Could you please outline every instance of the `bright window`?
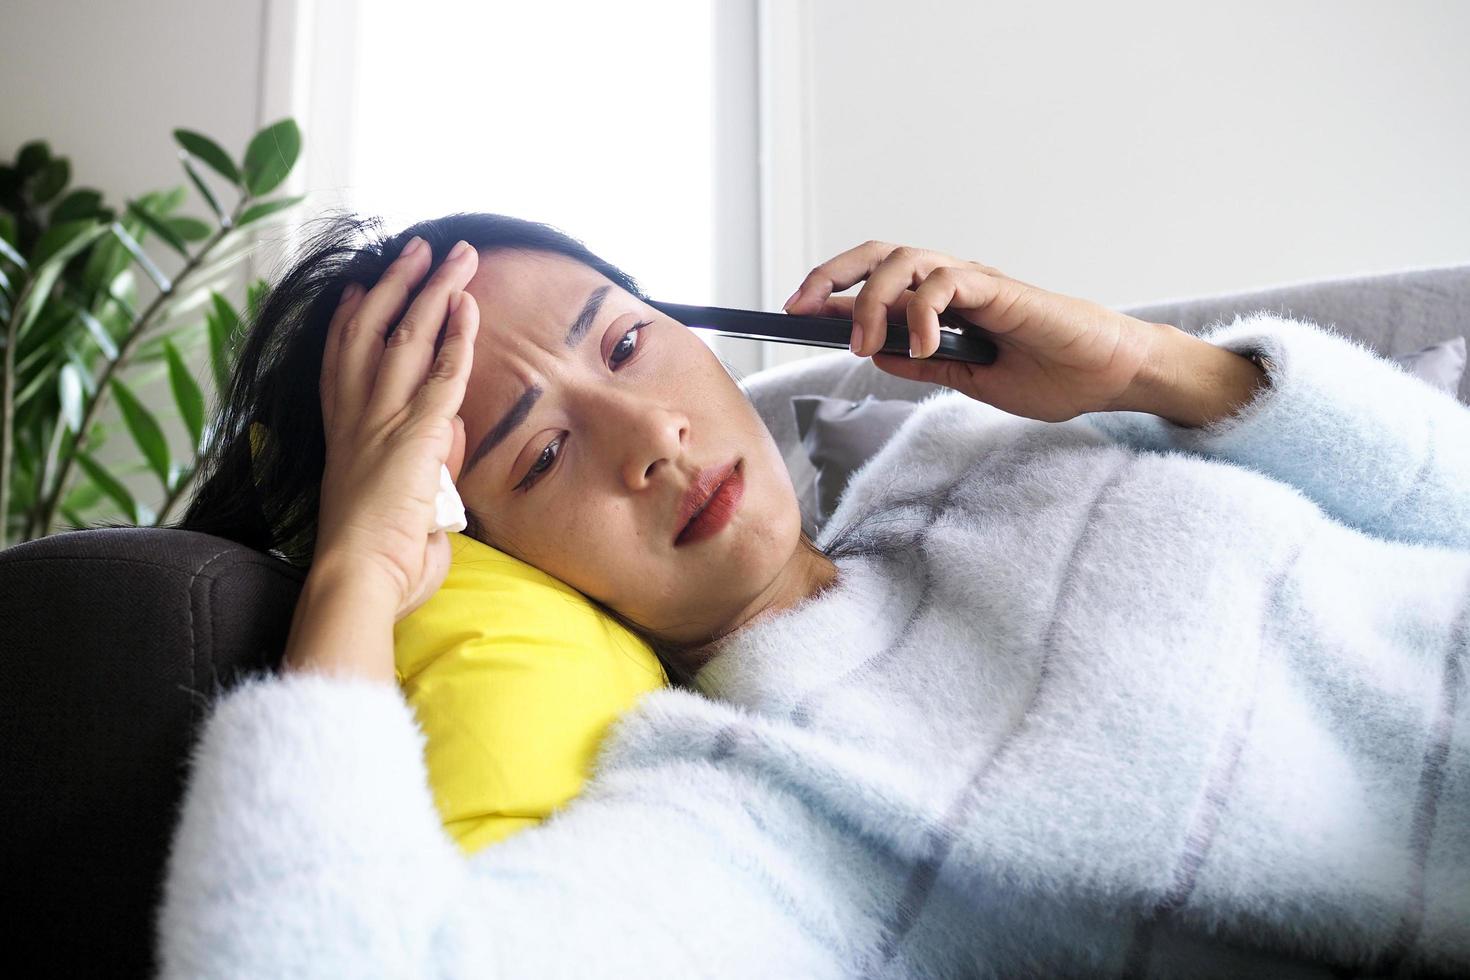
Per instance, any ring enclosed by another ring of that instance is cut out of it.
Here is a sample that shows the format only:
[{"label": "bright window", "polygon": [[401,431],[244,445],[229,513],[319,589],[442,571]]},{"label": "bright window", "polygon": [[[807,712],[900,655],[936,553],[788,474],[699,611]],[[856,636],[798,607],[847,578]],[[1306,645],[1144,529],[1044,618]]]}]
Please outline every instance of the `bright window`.
[{"label": "bright window", "polygon": [[390,229],[453,211],[492,211],[550,223],[633,275],[653,298],[698,303],[712,291],[714,242],[713,0],[645,0],[637,4],[572,3],[396,2],[366,0],[359,7],[354,113],[344,195],[355,210],[384,217]]}]

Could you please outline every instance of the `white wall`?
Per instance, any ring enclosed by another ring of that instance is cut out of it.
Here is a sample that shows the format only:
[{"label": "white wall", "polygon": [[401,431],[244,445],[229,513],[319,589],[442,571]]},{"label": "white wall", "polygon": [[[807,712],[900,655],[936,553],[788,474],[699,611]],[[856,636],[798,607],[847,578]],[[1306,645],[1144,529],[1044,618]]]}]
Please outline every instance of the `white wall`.
[{"label": "white wall", "polygon": [[[1044,286],[1117,306],[1301,280],[1470,261],[1470,63],[1462,51],[1470,30],[1470,4],[1424,0],[1388,5],[1364,0],[1187,4],[1134,0],[1109,4],[846,0],[758,0],[758,24],[745,0],[723,0],[717,32],[733,38],[757,34],[765,75],[758,93],[745,89],[740,65],[721,66],[721,154],[744,154],[758,125],[763,179],[758,229],[738,203],[751,200],[740,169],[727,161],[714,304],[778,307],[811,266],[870,237],[925,246],[990,263]],[[292,186],[328,198],[342,174],[340,120],[329,104],[351,72],[352,0],[6,0],[0,24],[0,153],[8,156],[28,138],[43,137],[72,158],[76,181],[104,189],[113,200],[180,179],[170,132],[176,126],[198,127],[238,152],[260,124],[291,112],[304,122],[306,158]],[[167,387],[154,386],[149,403],[168,414]],[[769,344],[772,364],[803,349]],[[124,435],[102,455],[132,456]],[[328,30],[297,32],[298,17]],[[152,496],[148,475],[132,483]]]},{"label": "white wall", "polygon": [[1470,261],[1470,62],[1470,3],[1289,2],[1252,0],[1205,4],[1142,0],[1052,3],[848,0],[770,0],[761,10],[776,35],[771,192],[780,201],[767,234],[774,251],[761,298],[775,310],[812,266],[871,237],[985,261],[1029,282],[1116,306],[1296,281]]},{"label": "white wall", "polygon": [[[262,39],[270,0],[111,0],[101,3],[78,0],[5,0],[0,19],[0,136],[0,157],[11,160],[21,144],[36,138],[48,140],[54,153],[71,158],[73,186],[97,187],[114,207],[141,193],[187,182],[177,160],[173,128],[193,128],[212,136],[237,158],[262,122]],[[139,395],[159,416],[177,456],[183,456],[188,441],[162,374],[138,388]],[[97,457],[106,465],[140,459],[110,400],[100,417],[113,433]],[[149,472],[125,475],[124,480],[139,500],[154,506],[163,499],[158,479]],[[182,263],[167,249],[149,248],[150,254],[170,274]],[[194,359],[197,377],[209,392],[207,363],[202,348]],[[206,206],[192,197],[180,212],[208,217]],[[146,282],[139,283],[145,302],[153,294]]]}]

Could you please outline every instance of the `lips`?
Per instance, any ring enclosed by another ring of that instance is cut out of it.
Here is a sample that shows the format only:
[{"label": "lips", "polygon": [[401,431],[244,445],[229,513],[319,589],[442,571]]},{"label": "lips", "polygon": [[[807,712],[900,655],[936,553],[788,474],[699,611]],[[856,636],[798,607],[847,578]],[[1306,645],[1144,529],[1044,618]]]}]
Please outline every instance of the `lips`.
[{"label": "lips", "polygon": [[739,461],[738,457],[722,465],[704,468],[698,472],[681,499],[676,520],[676,530],[674,538],[676,543],[690,523],[704,508],[720,486],[734,472]]}]

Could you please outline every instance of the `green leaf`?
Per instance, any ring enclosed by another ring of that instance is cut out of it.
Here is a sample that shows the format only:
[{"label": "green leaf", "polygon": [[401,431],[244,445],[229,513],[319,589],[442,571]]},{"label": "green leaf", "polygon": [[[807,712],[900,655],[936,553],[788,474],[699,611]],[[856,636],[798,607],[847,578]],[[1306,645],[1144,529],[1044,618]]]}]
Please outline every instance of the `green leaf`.
[{"label": "green leaf", "polygon": [[237,222],[237,226],[244,226],[264,218],[270,215],[294,206],[304,200],[304,195],[268,201],[253,205],[243,212]]},{"label": "green leaf", "polygon": [[228,219],[208,185],[194,167],[188,154],[180,151],[180,160],[189,178],[216,216],[221,225],[228,225]]},{"label": "green leaf", "polygon": [[102,195],[97,190],[83,188],[71,191],[50,212],[49,220],[52,225],[68,221],[96,216],[101,209]]},{"label": "green leaf", "polygon": [[232,183],[238,186],[241,182],[241,174],[228,154],[215,142],[202,134],[184,129],[176,129],[173,134],[177,142],[188,152]]},{"label": "green leaf", "polygon": [[145,226],[156,234],[167,244],[186,259],[190,257],[186,243],[160,218],[152,214],[138,201],[129,201],[127,205],[128,213],[135,217]]},{"label": "green leaf", "polygon": [[[17,412],[27,404],[51,378],[50,374],[45,371],[37,371],[33,377],[15,393],[13,403]],[[51,354],[48,350],[45,354]]]},{"label": "green leaf", "polygon": [[209,225],[196,218],[184,216],[166,218],[164,221],[177,236],[186,241],[199,241],[208,237],[211,232]]},{"label": "green leaf", "polygon": [[124,485],[82,450],[76,453],[76,460],[87,475],[105,495],[117,503],[127,517],[136,525],[139,521],[139,516],[137,504]]},{"label": "green leaf", "polygon": [[106,328],[92,313],[84,308],[78,308],[77,313],[90,335],[104,355],[109,361],[116,360],[118,351],[115,341]]},{"label": "green leaf", "polygon": [[160,216],[170,215],[182,205],[187,197],[187,188],[182,185],[177,185],[166,191],[157,191],[143,195],[139,200],[153,213]]},{"label": "green leaf", "polygon": [[104,496],[95,481],[88,480],[79,483],[70,491],[64,499],[62,506],[77,512],[85,511],[95,506]]},{"label": "green leaf", "polygon": [[[84,360],[76,350],[68,347],[68,358],[78,369],[86,397],[95,397],[97,389],[97,380],[92,376],[89,364]],[[95,450],[97,443],[89,443],[90,447]],[[94,434],[100,423],[94,422]]]},{"label": "green leaf", "polygon": [[[51,290],[69,259],[94,241],[108,226],[89,221],[68,223],[48,230],[38,244],[37,259],[44,253],[45,258],[34,263],[34,274],[23,290],[18,334],[23,334],[46,306]],[[54,237],[48,244],[48,235]]]},{"label": "green leaf", "polygon": [[269,294],[271,286],[266,279],[258,279],[247,287],[246,317],[248,321],[253,322],[258,319],[261,306]]},{"label": "green leaf", "polygon": [[125,424],[153,470],[163,483],[165,491],[169,490],[170,455],[164,435],[156,419],[129,388],[118,379],[113,377],[111,384],[113,392],[118,402]]},{"label": "green leaf", "polygon": [[82,383],[75,365],[69,362],[61,366],[59,377],[59,394],[62,419],[73,433],[81,429],[83,410],[83,394]]},{"label": "green leaf", "polygon": [[301,147],[301,133],[294,119],[287,118],[265,128],[253,137],[247,149],[244,161],[244,177],[247,190],[254,196],[265,195],[285,180],[296,161]]},{"label": "green leaf", "polygon": [[[160,292],[168,292],[171,288],[171,282],[144,251],[139,243],[121,222],[113,222],[110,227],[116,239],[133,259],[143,268]],[[137,318],[131,304],[118,296],[116,290],[109,290],[109,297],[123,306],[130,322]],[[126,271],[117,273],[119,277],[127,275]]]},{"label": "green leaf", "polygon": [[49,145],[40,139],[23,145],[18,153],[15,168],[17,175],[22,180],[40,171],[51,159]]},{"label": "green leaf", "polygon": [[204,415],[204,400],[200,388],[190,373],[179,352],[171,341],[165,341],[169,371],[170,385],[181,416],[189,432],[195,449],[199,447],[203,429]]},{"label": "green leaf", "polygon": [[[173,341],[187,361],[188,355],[202,338],[198,323],[189,323],[151,332],[149,338],[135,348],[130,363],[136,367],[155,361],[158,365],[157,376],[161,378],[166,371],[167,353],[164,346],[167,341]],[[135,387],[141,384],[144,379],[140,376],[133,376],[132,381]],[[154,373],[150,371],[148,377],[152,377]]]},{"label": "green leaf", "polygon": [[212,297],[214,309],[207,318],[211,349],[211,362],[218,396],[222,401],[228,389],[232,362],[233,339],[239,323],[236,311],[222,295],[214,293]]},{"label": "green leaf", "polygon": [[[38,372],[45,373],[48,367],[60,363],[60,353],[54,344],[48,344],[44,342],[29,345],[29,351],[24,344],[15,345],[22,350],[16,350],[16,358],[15,375],[17,379],[32,378],[21,389],[15,402],[17,408],[26,402],[26,394],[37,379],[31,377]],[[46,327],[46,316],[36,322]]]},{"label": "green leaf", "polygon": [[210,358],[217,399],[223,401],[229,382],[228,339],[225,328],[217,316],[210,314],[206,319],[210,344]]},{"label": "green leaf", "polygon": [[103,422],[94,420],[90,429],[87,439],[88,450],[94,453],[107,443],[114,429]]},{"label": "green leaf", "polygon": [[208,304],[211,289],[223,287],[223,282],[217,281],[212,284],[194,284],[191,280],[187,291],[175,291],[162,305],[156,323],[160,325],[176,322],[184,318],[197,319],[194,311]]},{"label": "green leaf", "polygon": [[33,201],[38,204],[45,204],[57,196],[66,186],[70,179],[70,166],[68,158],[54,158],[47,163],[33,179],[30,191]]},{"label": "green leaf", "polygon": [[[120,242],[114,237],[102,238],[90,252],[83,270],[80,285],[92,303],[96,303],[105,289],[107,283],[129,265],[130,257]],[[113,221],[108,221],[109,226],[122,227],[120,223]]]},{"label": "green leaf", "polygon": [[[58,254],[73,240],[99,224],[91,219],[83,219],[54,224],[43,233],[37,242],[32,255],[32,264],[39,267]],[[67,252],[68,258],[80,248]]]},{"label": "green leaf", "polygon": [[[4,235],[0,233],[0,255],[7,259],[22,269],[26,269],[28,264],[20,253]],[[0,215],[0,219],[10,217],[7,215]]]},{"label": "green leaf", "polygon": [[72,324],[74,307],[64,301],[55,298],[53,289],[53,298],[45,304],[40,314],[32,323],[18,342],[16,356],[22,358],[41,349],[51,348],[54,354],[58,345],[52,342],[61,338]]}]

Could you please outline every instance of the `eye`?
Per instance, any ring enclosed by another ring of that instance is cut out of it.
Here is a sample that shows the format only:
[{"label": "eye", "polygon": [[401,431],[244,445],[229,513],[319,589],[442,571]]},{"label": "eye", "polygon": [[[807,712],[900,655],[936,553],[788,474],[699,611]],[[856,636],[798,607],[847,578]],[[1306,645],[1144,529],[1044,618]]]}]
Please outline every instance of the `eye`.
[{"label": "eye", "polygon": [[[613,351],[610,360],[615,368],[628,360],[636,351],[638,345],[637,340],[637,335],[639,331],[652,323],[652,321],[642,321],[631,327],[618,342]],[[634,338],[632,345],[628,343],[630,337]],[[619,357],[620,351],[623,356]]]},{"label": "eye", "polygon": [[553,465],[559,456],[561,446],[564,436],[557,436],[544,450],[522,480],[517,485],[514,489],[520,492],[526,492],[538,482],[541,475]]},{"label": "eye", "polygon": [[[559,457],[565,433],[547,445],[526,475],[514,489],[523,493],[535,486],[541,476],[553,466]],[[643,321],[635,324],[620,338],[611,355],[610,360],[615,369],[629,360],[636,353],[638,346],[638,334],[644,328],[651,325],[654,321]]]}]

